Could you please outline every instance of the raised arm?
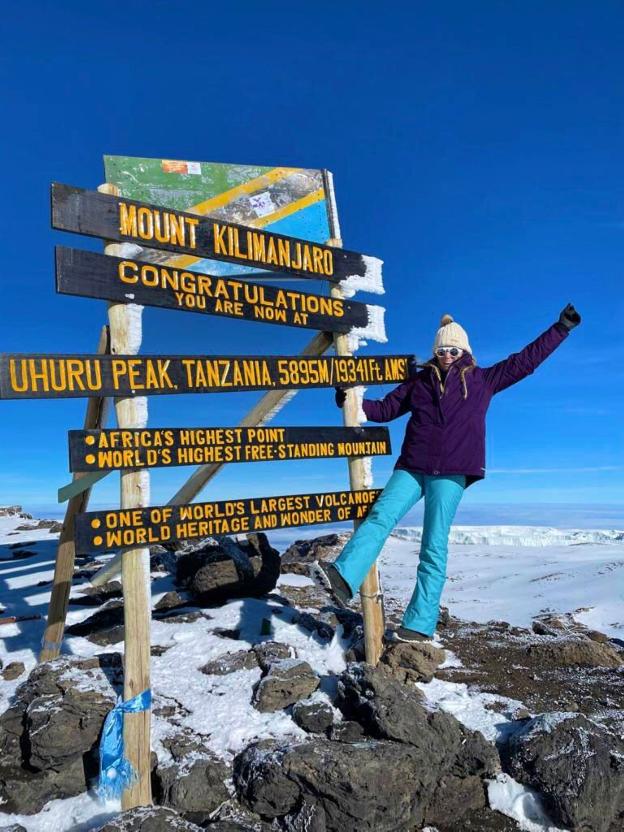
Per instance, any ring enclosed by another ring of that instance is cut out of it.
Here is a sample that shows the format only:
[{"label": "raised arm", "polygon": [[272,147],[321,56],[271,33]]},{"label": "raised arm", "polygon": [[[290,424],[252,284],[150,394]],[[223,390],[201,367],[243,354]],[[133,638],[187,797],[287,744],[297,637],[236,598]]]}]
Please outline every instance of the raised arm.
[{"label": "raised arm", "polygon": [[568,335],[570,330],[580,322],[580,317],[573,306],[569,304],[561,313],[559,320],[519,352],[512,354],[507,358],[483,370],[485,382],[492,390],[494,394],[499,392],[516,383],[534,372],[537,367],[563,342]]},{"label": "raised arm", "polygon": [[397,387],[382,399],[378,400],[363,399],[362,408],[368,420],[375,422],[388,422],[408,412],[410,408],[410,397],[413,381],[408,380]]}]

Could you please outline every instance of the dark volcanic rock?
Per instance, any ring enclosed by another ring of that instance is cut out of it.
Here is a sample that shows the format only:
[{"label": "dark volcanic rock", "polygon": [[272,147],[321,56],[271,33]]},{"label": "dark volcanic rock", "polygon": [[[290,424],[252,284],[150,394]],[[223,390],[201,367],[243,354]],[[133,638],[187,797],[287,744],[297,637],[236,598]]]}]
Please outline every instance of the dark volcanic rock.
[{"label": "dark volcanic rock", "polygon": [[175,591],[171,591],[164,594],[160,600],[155,604],[154,609],[159,611],[164,610],[174,609],[188,604],[188,598]]},{"label": "dark volcanic rock", "polygon": [[122,601],[114,599],[109,601],[100,609],[83,621],[67,627],[65,631],[67,635],[83,636],[96,643],[104,645],[117,643],[123,639],[124,610]]},{"label": "dark volcanic rock", "polygon": [[353,744],[336,743],[325,739],[316,738],[307,742],[290,745],[268,742],[252,745],[234,760],[234,781],[241,800],[266,820],[294,814],[305,803],[317,804],[324,809],[327,831],[354,830],[361,832],[412,832],[423,824],[426,806],[431,801],[440,773],[439,768],[427,759],[426,752],[409,745],[381,740],[370,740]]},{"label": "dark volcanic rock", "polygon": [[13,505],[9,506],[0,506],[0,517],[5,516],[18,516],[23,519],[33,519],[31,514],[23,512],[21,505]]},{"label": "dark volcanic rock", "polygon": [[276,711],[294,703],[300,699],[305,698],[315,691],[319,687],[320,680],[307,662],[294,659],[285,659],[272,664],[266,676],[255,686],[253,704],[256,709],[262,712]]},{"label": "dark volcanic rock", "polygon": [[618,818],[624,819],[624,740],[606,728],[580,714],[570,713],[545,713],[531,720],[517,733],[512,735],[504,752],[505,767],[514,778],[537,789],[544,795],[546,807],[558,825],[596,832],[607,832],[614,823],[617,829]]},{"label": "dark volcanic rock", "polygon": [[215,814],[213,822],[207,827],[212,832],[275,832],[275,827],[265,822],[256,814],[252,812],[233,797],[223,802]]},{"label": "dark volcanic rock", "polygon": [[158,767],[154,776],[158,802],[171,808],[182,814],[186,819],[203,825],[213,811],[230,796],[224,782],[231,777],[231,770],[205,746],[200,738],[192,735],[182,735],[163,741],[173,757],[173,764]]},{"label": "dark volcanic rock", "polygon": [[97,832],[201,832],[201,827],[184,819],[172,809],[159,806],[147,806],[136,808],[123,812],[104,825],[98,828]]},{"label": "dark volcanic rock", "polygon": [[270,546],[265,534],[252,535],[248,542],[244,544],[225,538],[217,545],[208,545],[180,556],[177,561],[176,578],[178,585],[187,588],[200,603],[206,605],[222,604],[229,599],[243,597],[259,597],[268,593],[275,587],[279,574],[279,553]]},{"label": "dark volcanic rock", "polygon": [[436,670],[445,660],[445,651],[427,643],[418,644],[398,643],[388,645],[381,659],[382,665],[386,670],[400,682],[416,682],[420,681],[427,682],[431,681]]},{"label": "dark volcanic rock", "polygon": [[243,669],[252,669],[258,667],[258,661],[254,650],[242,650],[220,656],[215,659],[210,661],[200,668],[201,672],[207,675],[223,675]]},{"label": "dark volcanic rock", "polygon": [[23,662],[12,662],[6,665],[2,671],[2,677],[6,680],[13,680],[17,678],[23,674],[25,670],[25,666]]},{"label": "dark volcanic rock", "polygon": [[268,641],[253,645],[252,649],[256,657],[258,663],[264,673],[268,672],[271,666],[277,662],[286,659],[291,659],[296,657],[295,649],[289,645],[273,641]]},{"label": "dark volcanic rock", "polygon": [[[461,832],[517,832],[520,828],[516,821],[502,814],[487,807],[467,811],[461,818]],[[442,821],[438,820],[435,829],[439,832],[459,832],[456,822],[452,817]]]},{"label": "dark volcanic rock", "polygon": [[0,796],[2,800],[2,813],[37,814],[49,800],[73,797],[87,790],[87,776],[83,759],[77,758],[67,764],[59,771],[51,770],[34,772],[17,766],[8,768],[0,767]]},{"label": "dark volcanic rock", "polygon": [[22,524],[16,527],[16,531],[26,531],[48,529],[52,533],[56,533],[62,531],[62,523],[52,520],[39,520],[34,523],[28,524]]},{"label": "dark volcanic rock", "polygon": [[308,575],[308,566],[316,561],[334,559],[350,537],[352,533],[341,533],[321,536],[311,540],[296,540],[283,554],[281,560],[281,572]]},{"label": "dark volcanic rock", "polygon": [[320,804],[304,802],[302,806],[294,813],[284,816],[281,823],[281,828],[286,832],[327,832],[327,827],[325,810]]},{"label": "dark volcanic rock", "polygon": [[116,653],[88,659],[77,659],[65,656],[35,667],[26,681],[17,689],[13,705],[0,716],[0,794],[6,802],[2,804],[4,811],[35,813],[50,799],[73,796],[86,789],[86,778],[97,772],[97,744],[105,716],[113,706],[122,682],[121,657]]},{"label": "dark volcanic rock", "polygon": [[591,639],[579,638],[550,640],[543,643],[532,645],[527,648],[527,653],[545,667],[596,667],[617,668],[624,664],[624,655],[609,645]]},{"label": "dark volcanic rock", "polygon": [[404,685],[369,665],[350,665],[339,679],[337,704],[347,718],[357,720],[371,736],[412,744],[420,749],[428,749],[431,765],[437,766],[442,770],[454,770],[460,776],[493,774],[500,769],[498,755],[493,745],[487,743],[480,733],[466,730],[453,716],[441,711],[432,711],[424,707],[421,701],[422,697],[418,689]]},{"label": "dark volcanic rock", "polygon": [[318,701],[309,701],[303,700],[294,704],[292,715],[294,720],[297,725],[310,733],[315,733],[320,734],[325,732],[333,725],[334,715],[332,708],[326,702]]},{"label": "dark volcanic rock", "polygon": [[354,742],[358,742],[365,738],[364,730],[358,722],[351,720],[344,720],[334,724],[329,731],[329,738],[333,741],[348,743]]},{"label": "dark volcanic rock", "polygon": [[73,606],[99,606],[112,599],[122,598],[122,587],[120,582],[115,580],[98,587],[90,586],[80,590],[80,594],[69,599],[69,604]]}]

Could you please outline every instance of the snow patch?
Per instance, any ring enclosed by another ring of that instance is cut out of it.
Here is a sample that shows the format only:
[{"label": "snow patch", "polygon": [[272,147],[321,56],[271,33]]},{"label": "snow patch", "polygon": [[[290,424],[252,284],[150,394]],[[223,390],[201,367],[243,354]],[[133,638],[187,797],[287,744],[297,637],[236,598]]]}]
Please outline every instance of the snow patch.
[{"label": "snow patch", "polygon": [[553,825],[543,806],[541,798],[537,792],[519,783],[508,775],[501,773],[495,779],[488,781],[488,797],[491,808],[517,821],[521,829],[525,832],[564,832],[566,831]]},{"label": "snow patch", "polygon": [[338,285],[345,297],[352,297],[356,291],[363,291],[376,294],[384,294],[382,278],[382,268],[383,262],[381,259],[368,255],[362,255],[365,270],[363,275],[354,274],[346,277],[338,283]]},{"label": "snow patch", "polygon": [[[498,545],[542,547],[555,545],[604,544],[624,541],[624,530],[602,530],[560,529],[547,527],[525,526],[458,526],[452,526],[448,543],[467,545]],[[420,543],[423,529],[411,527],[397,527],[392,534],[395,537]]]},{"label": "snow patch", "polygon": [[361,425],[368,421],[367,417],[363,409],[362,403],[364,398],[364,395],[367,389],[366,387],[362,386],[356,386],[351,388],[355,394],[357,403],[357,407],[356,418],[359,424]]},{"label": "snow patch", "polygon": [[384,317],[385,315],[385,308],[377,305],[366,305],[368,316],[368,322],[366,326],[352,328],[348,334],[347,339],[348,347],[349,351],[353,353],[362,347],[367,345],[367,339],[383,343],[387,343],[388,339],[386,334]]},{"label": "snow patch", "polygon": [[520,701],[490,693],[473,691],[464,683],[455,683],[434,678],[430,683],[415,683],[425,696],[427,703],[451,714],[460,722],[471,730],[480,731],[487,740],[498,743],[517,728],[512,718],[486,707],[487,703],[505,704],[510,715],[524,704]]}]

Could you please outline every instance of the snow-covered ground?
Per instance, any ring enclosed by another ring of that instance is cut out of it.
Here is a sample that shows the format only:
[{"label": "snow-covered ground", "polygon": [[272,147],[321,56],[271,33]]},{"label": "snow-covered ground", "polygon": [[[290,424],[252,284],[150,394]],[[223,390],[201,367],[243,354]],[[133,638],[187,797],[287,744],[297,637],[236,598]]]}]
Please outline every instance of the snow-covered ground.
[{"label": "snow-covered ground", "polygon": [[[504,620],[515,626],[528,627],[535,616],[543,612],[572,613],[580,623],[624,641],[624,530],[559,529],[540,526],[454,526],[451,530],[446,584],[442,601],[456,617],[474,621]],[[395,530],[382,551],[379,564],[384,593],[404,604],[408,602],[414,587],[422,529],[414,527],[400,527]],[[270,539],[281,551],[295,539],[306,539],[345,528],[318,527],[304,530],[284,530],[271,534]]]},{"label": "snow-covered ground", "polygon": [[[480,621],[503,619],[517,625],[529,626],[532,617],[542,611],[573,612],[578,620],[617,638],[624,638],[623,596],[624,534],[616,530],[581,531],[509,526],[505,527],[455,527],[450,547],[449,577],[443,601],[459,617]],[[290,644],[324,679],[319,697],[326,697],[331,675],[345,667],[340,632],[329,645],[296,625],[294,612],[271,601],[245,599],[231,602],[190,623],[153,622],[152,643],[170,647],[162,655],[152,658],[152,684],[156,707],[176,701],[182,706],[180,724],[204,736],[208,745],[221,756],[228,758],[259,737],[300,737],[303,733],[286,712],[262,714],[250,705],[252,687],[259,677],[259,670],[244,670],[224,676],[207,676],[199,671],[207,661],[260,640],[263,620],[270,619],[272,635],[263,637]],[[15,526],[28,521],[14,517],[0,517],[0,601],[7,615],[41,614],[43,618],[0,627],[0,657],[4,665],[14,661],[24,661],[27,673],[35,664],[45,623],[50,586],[37,583],[52,580],[57,536],[45,530],[15,532]],[[428,699],[493,740],[504,734],[511,722],[485,705],[501,697],[473,692],[465,685],[435,680],[421,687]],[[90,794],[67,800],[50,802],[37,816],[0,816],[0,824],[20,823],[30,832],[94,829],[119,809],[117,804],[100,805]],[[412,592],[418,558],[419,529],[400,529],[388,542],[379,560],[385,592],[403,604]],[[493,783],[490,796],[496,807],[517,819],[525,830],[548,829],[535,800],[524,788],[507,778]],[[294,540],[315,537],[332,531],[329,527],[284,530],[270,535],[272,544],[282,551]],[[123,643],[103,648],[82,637],[67,638],[64,651],[82,656],[123,649]],[[167,719],[153,717],[153,746],[162,760],[168,755],[161,740],[175,729]],[[14,681],[0,680],[0,708],[4,710],[22,677]],[[152,585],[154,601],[172,588],[172,578],[157,575]],[[70,607],[68,624],[77,623],[95,612],[93,607]],[[241,628],[241,639],[236,641],[214,635],[214,628]],[[25,543],[35,554],[24,559],[14,558],[10,544]],[[310,579],[290,574],[281,578],[282,583],[302,585]],[[522,703],[505,700],[511,710]],[[446,665],[458,662],[448,653]],[[75,585],[71,594],[79,595],[81,586]]]}]

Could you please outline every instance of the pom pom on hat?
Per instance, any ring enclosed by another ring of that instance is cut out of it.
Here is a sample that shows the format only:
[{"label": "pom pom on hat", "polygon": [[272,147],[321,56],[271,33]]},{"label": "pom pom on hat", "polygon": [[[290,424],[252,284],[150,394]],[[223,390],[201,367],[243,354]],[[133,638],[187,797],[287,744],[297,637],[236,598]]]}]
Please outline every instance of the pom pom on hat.
[{"label": "pom pom on hat", "polygon": [[433,346],[433,353],[438,347],[445,346],[453,346],[463,350],[472,354],[472,350],[470,346],[467,333],[459,324],[455,322],[451,315],[446,314],[441,317],[440,326],[436,333]]}]

